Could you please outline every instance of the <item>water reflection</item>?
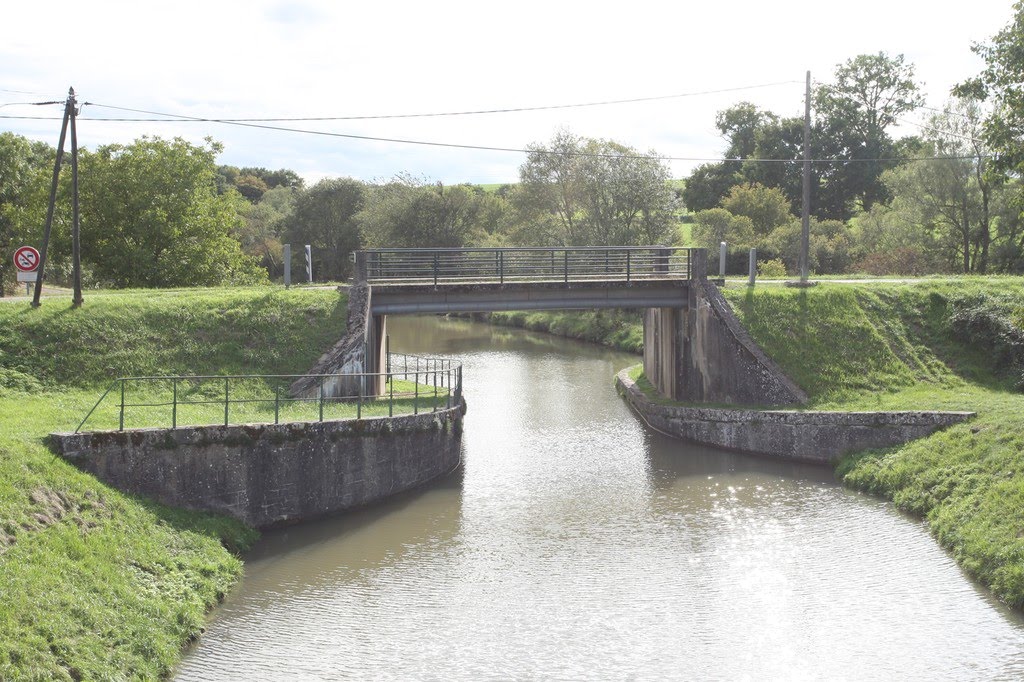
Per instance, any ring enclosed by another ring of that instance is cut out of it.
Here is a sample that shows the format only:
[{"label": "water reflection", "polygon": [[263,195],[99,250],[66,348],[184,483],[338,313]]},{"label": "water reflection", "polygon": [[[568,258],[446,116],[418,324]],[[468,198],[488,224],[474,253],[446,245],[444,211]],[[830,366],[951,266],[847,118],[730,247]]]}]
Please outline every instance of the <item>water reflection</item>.
[{"label": "water reflection", "polygon": [[828,468],[759,459],[688,445],[644,429],[613,392],[612,375],[635,358],[544,336],[464,322],[415,319],[391,319],[392,348],[463,358],[468,402],[463,469],[435,485],[357,514],[268,534],[247,562],[247,577],[180,668],[179,679],[369,678],[402,679],[758,678],[819,679],[1017,679],[1024,675],[1024,625],[967,580],[918,522],[896,513],[888,504],[836,487]]}]

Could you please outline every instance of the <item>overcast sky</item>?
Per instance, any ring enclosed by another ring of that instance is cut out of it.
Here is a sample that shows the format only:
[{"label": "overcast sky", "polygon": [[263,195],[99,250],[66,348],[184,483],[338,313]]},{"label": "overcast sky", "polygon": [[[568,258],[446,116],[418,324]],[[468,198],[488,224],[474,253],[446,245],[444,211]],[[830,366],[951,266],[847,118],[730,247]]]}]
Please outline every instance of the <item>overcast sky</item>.
[{"label": "overcast sky", "polygon": [[[382,115],[531,107],[672,95],[782,83],[736,91],[609,106],[467,116],[268,124],[328,132],[432,142],[517,148],[550,140],[558,129],[609,139],[666,156],[695,159],[720,157],[724,144],[714,127],[714,113],[744,99],[783,115],[802,115],[804,73],[828,82],[837,64],[863,53],[904,54],[924,83],[929,106],[942,107],[951,85],[980,71],[983,63],[969,49],[1009,24],[1013,4],[1008,0],[978,0],[953,6],[919,0],[836,0],[561,2],[366,2],[249,0],[242,2],[177,0],[173,2],[61,1],[53,2],[7,2],[0,25],[0,104],[64,98],[71,85],[85,102],[205,118],[300,117]],[[92,105],[84,109],[79,125],[80,145],[127,142],[141,135],[180,136],[197,142],[209,135],[225,145],[221,163],[294,169],[311,182],[329,175],[381,180],[403,172],[446,182],[514,182],[524,154],[442,148],[237,127],[216,123],[98,122],[86,117],[140,116]],[[56,144],[60,121],[0,118],[0,129]],[[0,116],[60,116],[60,107],[0,106]],[[697,162],[672,161],[673,176],[685,177]]]}]

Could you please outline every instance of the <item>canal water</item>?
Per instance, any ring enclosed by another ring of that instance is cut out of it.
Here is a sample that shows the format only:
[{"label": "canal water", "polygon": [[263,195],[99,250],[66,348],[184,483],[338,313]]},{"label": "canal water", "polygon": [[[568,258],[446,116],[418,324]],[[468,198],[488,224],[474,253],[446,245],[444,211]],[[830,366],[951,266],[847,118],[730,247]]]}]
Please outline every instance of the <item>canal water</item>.
[{"label": "canal water", "polygon": [[392,502],[340,517],[266,533],[247,561],[245,579],[214,614],[207,631],[176,671],[178,680],[380,679],[418,680],[565,679],[1024,679],[1024,622],[967,579],[919,521],[901,514],[886,502],[841,488],[827,468],[736,455],[667,438],[646,428],[614,392],[613,375],[638,359],[577,342],[459,320],[391,318],[391,350],[461,358],[467,399],[462,468],[443,480]]}]

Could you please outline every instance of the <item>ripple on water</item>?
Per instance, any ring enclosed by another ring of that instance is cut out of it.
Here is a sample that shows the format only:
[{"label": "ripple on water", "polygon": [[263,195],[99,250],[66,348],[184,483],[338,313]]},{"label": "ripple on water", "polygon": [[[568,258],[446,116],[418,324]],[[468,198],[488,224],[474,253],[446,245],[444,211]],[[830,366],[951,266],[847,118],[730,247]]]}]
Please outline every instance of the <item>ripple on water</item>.
[{"label": "ripple on water", "polygon": [[[180,667],[178,679],[380,678],[385,679],[775,678],[798,679],[1019,679],[1024,677],[1024,625],[968,581],[920,524],[878,500],[838,488],[826,469],[750,458],[692,446],[646,431],[620,402],[609,379],[628,357],[501,329],[501,351],[489,351],[485,331],[459,323],[477,344],[445,338],[443,321],[394,320],[391,347],[443,354],[456,341],[466,365],[465,467],[458,475],[418,494],[342,518],[268,534],[247,565],[247,579],[215,616],[206,634]],[[433,347],[412,346],[411,337],[432,339]]]}]

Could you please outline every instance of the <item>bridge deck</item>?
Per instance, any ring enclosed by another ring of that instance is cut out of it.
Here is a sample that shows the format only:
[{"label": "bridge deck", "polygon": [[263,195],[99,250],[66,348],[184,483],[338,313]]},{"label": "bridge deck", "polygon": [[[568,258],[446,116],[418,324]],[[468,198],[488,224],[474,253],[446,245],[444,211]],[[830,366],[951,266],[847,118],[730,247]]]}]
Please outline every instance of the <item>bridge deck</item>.
[{"label": "bridge deck", "polygon": [[621,280],[595,281],[585,282],[559,282],[543,281],[512,283],[480,282],[469,284],[446,284],[437,286],[418,284],[372,284],[371,306],[372,315],[399,314],[571,309],[681,307],[686,305],[689,282],[685,280],[655,280],[626,282]]}]

